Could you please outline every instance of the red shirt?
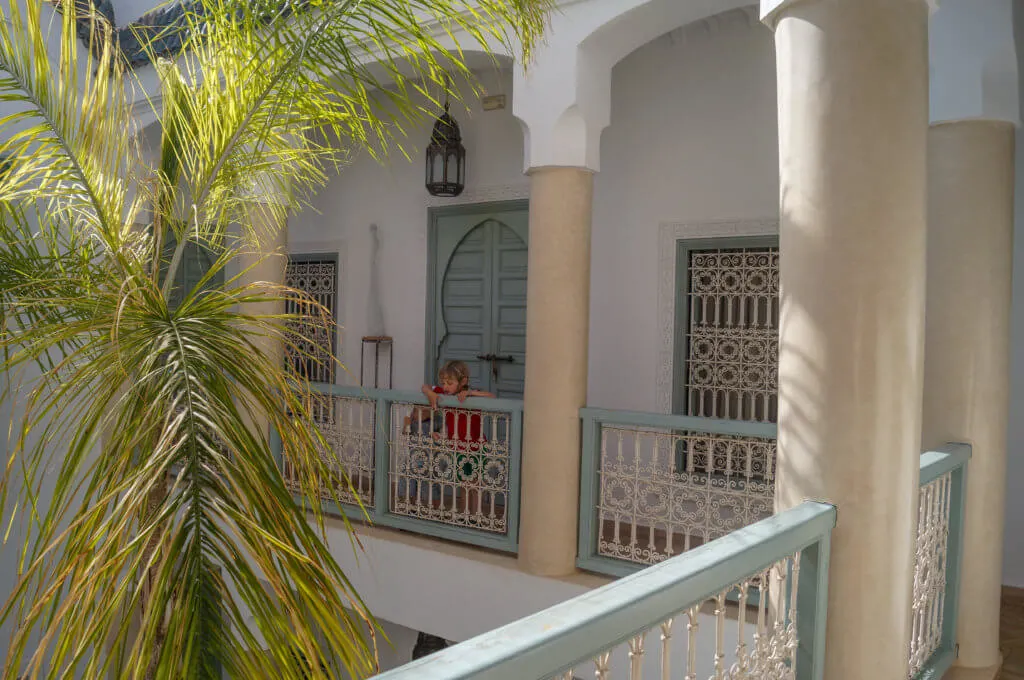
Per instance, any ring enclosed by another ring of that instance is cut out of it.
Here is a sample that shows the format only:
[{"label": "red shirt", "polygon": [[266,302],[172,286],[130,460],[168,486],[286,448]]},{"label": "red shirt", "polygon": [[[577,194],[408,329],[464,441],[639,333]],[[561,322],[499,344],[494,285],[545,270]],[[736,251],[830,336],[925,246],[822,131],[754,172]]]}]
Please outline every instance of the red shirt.
[{"label": "red shirt", "polygon": [[[460,409],[446,407],[443,412],[445,417],[445,434],[448,439],[463,442],[482,442],[487,440],[482,434],[483,426],[481,413],[465,411]],[[433,385],[432,390],[437,394],[446,395],[442,387]]]}]

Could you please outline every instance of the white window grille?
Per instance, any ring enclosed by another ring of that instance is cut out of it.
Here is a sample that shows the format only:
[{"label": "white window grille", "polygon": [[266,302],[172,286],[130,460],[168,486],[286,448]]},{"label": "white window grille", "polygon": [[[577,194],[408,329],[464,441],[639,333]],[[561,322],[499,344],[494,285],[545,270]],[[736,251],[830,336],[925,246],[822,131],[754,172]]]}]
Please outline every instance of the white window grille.
[{"label": "white window grille", "polygon": [[[336,332],[335,320],[338,285],[338,267],[336,258],[300,256],[293,256],[286,267],[285,282],[287,286],[303,292],[308,298],[293,297],[286,304],[286,313],[297,315],[306,319],[289,321],[292,331],[291,340],[286,347],[286,365],[295,374],[312,382],[333,384],[335,380]],[[328,318],[323,319],[323,311],[318,305],[327,310]]]},{"label": "white window grille", "polygon": [[763,422],[777,422],[779,287],[779,251],[777,245],[727,243],[717,247],[688,246],[681,241],[679,270],[686,272],[678,291],[677,320],[677,361],[676,412],[692,416]]}]

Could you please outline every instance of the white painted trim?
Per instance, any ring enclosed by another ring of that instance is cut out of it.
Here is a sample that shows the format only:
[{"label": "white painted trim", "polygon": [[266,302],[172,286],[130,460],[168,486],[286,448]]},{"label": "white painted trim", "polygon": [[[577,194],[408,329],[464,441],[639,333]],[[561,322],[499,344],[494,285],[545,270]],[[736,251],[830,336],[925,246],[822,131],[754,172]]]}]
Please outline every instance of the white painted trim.
[{"label": "white painted trim", "polygon": [[[759,0],[759,9],[762,22],[774,29],[776,21],[780,13],[784,11],[788,6],[792,5],[801,0]],[[924,0],[929,10],[929,15],[933,14],[938,10],[939,6],[940,0]]]},{"label": "white painted trim", "polygon": [[711,220],[696,222],[662,222],[659,226],[658,251],[658,271],[657,308],[659,348],[657,353],[656,380],[656,407],[658,412],[668,414],[672,412],[674,347],[676,255],[676,241],[683,240],[753,236],[771,236],[779,234],[779,222],[777,218],[761,219]]},{"label": "white painted trim", "polygon": [[436,197],[427,195],[425,203],[427,208],[432,208],[452,206],[529,199],[530,191],[528,183],[473,188],[466,190],[460,195],[454,198]]}]

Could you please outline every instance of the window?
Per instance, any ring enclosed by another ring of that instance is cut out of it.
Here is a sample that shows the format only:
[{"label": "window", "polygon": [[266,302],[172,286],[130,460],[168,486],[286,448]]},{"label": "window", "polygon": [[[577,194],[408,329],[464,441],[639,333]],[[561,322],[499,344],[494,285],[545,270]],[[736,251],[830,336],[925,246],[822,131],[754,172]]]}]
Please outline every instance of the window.
[{"label": "window", "polygon": [[286,267],[285,282],[287,286],[304,292],[329,311],[329,319],[326,325],[318,318],[322,311],[315,309],[309,301],[296,298],[286,302],[286,313],[304,316],[309,321],[292,321],[292,346],[286,347],[286,366],[296,375],[313,382],[333,384],[335,380],[336,332],[336,306],[338,285],[338,254],[318,254],[314,255],[291,255]]},{"label": "window", "polygon": [[779,253],[777,236],[756,238],[679,241],[677,246],[674,393],[674,412],[685,415],[760,422],[777,422],[779,289]]}]

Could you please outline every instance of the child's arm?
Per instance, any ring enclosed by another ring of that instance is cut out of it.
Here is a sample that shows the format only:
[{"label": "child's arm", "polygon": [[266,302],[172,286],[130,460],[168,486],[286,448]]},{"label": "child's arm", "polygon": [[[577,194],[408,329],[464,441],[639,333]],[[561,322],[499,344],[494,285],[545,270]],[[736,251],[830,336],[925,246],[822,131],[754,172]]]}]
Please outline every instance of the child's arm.
[{"label": "child's arm", "polygon": [[469,397],[496,398],[496,395],[490,392],[479,390],[464,390],[458,394],[459,401],[462,402]]},{"label": "child's arm", "polygon": [[431,386],[425,384],[421,386],[421,391],[427,399],[429,401],[431,409],[436,409],[438,404],[439,396],[433,389]]}]

